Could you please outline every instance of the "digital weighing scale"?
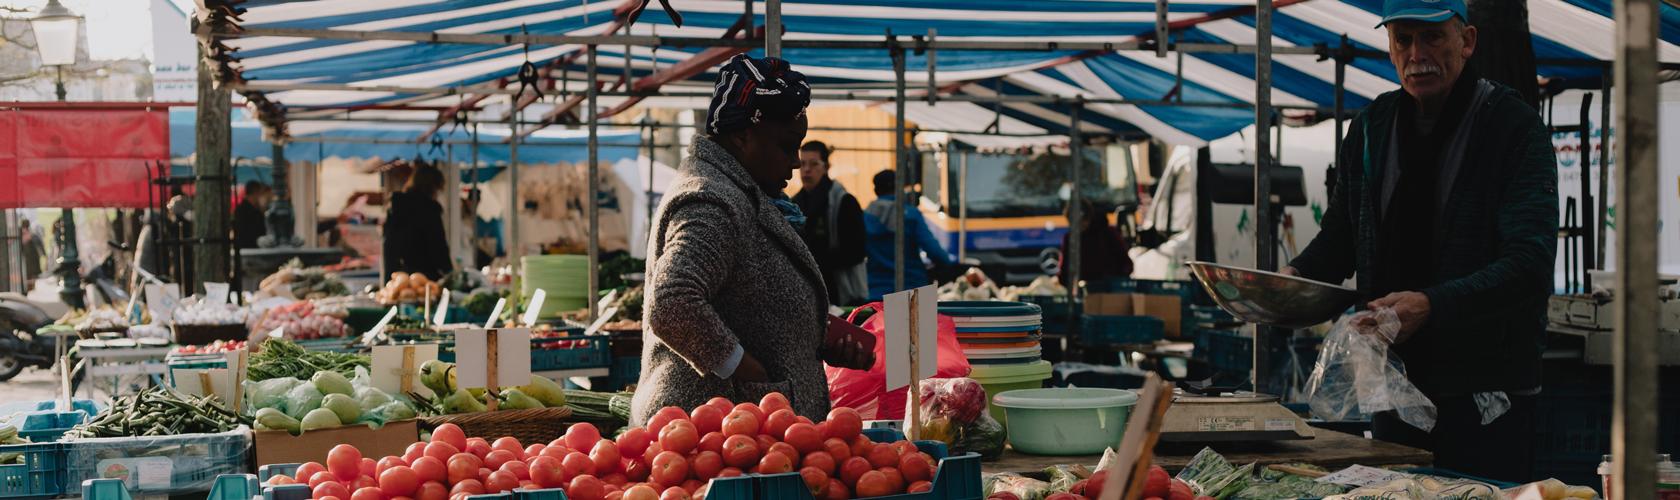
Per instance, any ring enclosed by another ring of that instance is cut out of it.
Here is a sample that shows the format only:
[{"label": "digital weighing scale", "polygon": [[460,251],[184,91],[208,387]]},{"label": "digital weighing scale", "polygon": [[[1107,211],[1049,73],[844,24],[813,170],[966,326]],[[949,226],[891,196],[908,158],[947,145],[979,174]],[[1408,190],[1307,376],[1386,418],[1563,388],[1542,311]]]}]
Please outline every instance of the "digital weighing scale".
[{"label": "digital weighing scale", "polygon": [[1217,376],[1209,381],[1199,382],[1179,381],[1173,392],[1173,401],[1163,419],[1160,438],[1162,442],[1206,443],[1221,442],[1301,440],[1315,438],[1314,430],[1291,411],[1279,403],[1278,397],[1239,390],[1235,387],[1222,387],[1214,385],[1218,380]]}]

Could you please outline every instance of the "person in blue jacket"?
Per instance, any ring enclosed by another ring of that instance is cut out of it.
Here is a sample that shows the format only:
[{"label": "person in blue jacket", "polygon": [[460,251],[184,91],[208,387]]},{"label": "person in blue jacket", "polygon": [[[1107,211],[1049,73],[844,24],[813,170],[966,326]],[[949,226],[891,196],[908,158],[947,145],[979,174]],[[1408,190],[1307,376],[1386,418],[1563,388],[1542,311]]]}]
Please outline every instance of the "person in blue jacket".
[{"label": "person in blue jacket", "polygon": [[894,242],[899,220],[906,222],[904,286],[909,289],[928,285],[927,265],[922,256],[924,252],[936,267],[945,267],[953,264],[953,260],[933,236],[922,213],[908,199],[906,214],[901,218],[892,216],[896,212],[894,190],[896,182],[894,171],[889,169],[877,173],[873,178],[876,197],[864,211],[867,246],[867,271],[870,301],[880,301],[885,294],[894,293]]}]

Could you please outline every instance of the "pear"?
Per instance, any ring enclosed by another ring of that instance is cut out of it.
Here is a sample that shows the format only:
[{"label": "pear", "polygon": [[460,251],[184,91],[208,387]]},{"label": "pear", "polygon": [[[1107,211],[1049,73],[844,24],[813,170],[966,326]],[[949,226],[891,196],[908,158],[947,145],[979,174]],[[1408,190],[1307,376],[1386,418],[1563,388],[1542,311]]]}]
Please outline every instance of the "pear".
[{"label": "pear", "polygon": [[470,393],[463,389],[456,388],[453,392],[439,401],[445,414],[457,414],[481,412],[486,411],[487,407],[476,399],[472,397]]},{"label": "pear", "polygon": [[517,388],[505,388],[497,394],[501,397],[501,402],[498,407],[499,410],[516,410],[542,408],[544,407],[542,402],[527,395]]},{"label": "pear", "polygon": [[550,379],[532,373],[530,385],[516,387],[523,393],[539,401],[547,407],[557,407],[566,405],[566,398],[561,386]]},{"label": "pear", "polygon": [[454,372],[455,364],[432,359],[425,362],[421,367],[421,383],[438,394],[450,394],[455,392],[457,379]]}]

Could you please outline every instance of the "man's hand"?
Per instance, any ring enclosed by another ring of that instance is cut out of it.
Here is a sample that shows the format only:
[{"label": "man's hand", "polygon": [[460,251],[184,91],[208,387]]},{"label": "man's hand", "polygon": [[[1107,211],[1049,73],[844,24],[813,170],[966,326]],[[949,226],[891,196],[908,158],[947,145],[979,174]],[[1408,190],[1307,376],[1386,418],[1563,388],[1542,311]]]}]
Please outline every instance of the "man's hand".
[{"label": "man's hand", "polygon": [[1302,276],[1298,269],[1297,269],[1292,266],[1286,266],[1278,271],[1279,273],[1284,275],[1298,277],[1302,277]]},{"label": "man's hand", "polygon": [[1398,344],[1405,341],[1428,321],[1431,311],[1431,305],[1427,295],[1417,292],[1397,292],[1368,303],[1367,308],[1374,309],[1385,307],[1392,307],[1401,322],[1401,329],[1394,343]]},{"label": "man's hand", "polygon": [[853,339],[849,335],[835,344],[825,345],[822,352],[822,357],[825,364],[836,367],[858,370],[868,370],[872,368],[875,362],[874,352],[862,349],[861,343]]}]

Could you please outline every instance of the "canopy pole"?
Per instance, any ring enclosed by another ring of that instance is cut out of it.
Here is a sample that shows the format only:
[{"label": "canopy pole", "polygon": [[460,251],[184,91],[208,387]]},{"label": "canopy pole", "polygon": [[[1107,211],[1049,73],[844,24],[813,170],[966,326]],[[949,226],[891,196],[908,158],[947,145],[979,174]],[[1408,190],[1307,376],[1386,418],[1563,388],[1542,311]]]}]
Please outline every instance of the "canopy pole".
[{"label": "canopy pole", "polygon": [[[510,188],[509,211],[507,216],[510,247],[507,252],[514,279],[510,288],[514,313],[513,317],[519,317],[518,305],[522,296],[523,279],[524,279],[522,262],[523,250],[519,227],[519,211],[521,207],[519,200],[519,167],[518,146],[521,139],[517,133],[517,127],[510,124],[510,130],[513,134],[510,141],[510,159],[507,171],[509,175]],[[510,99],[510,103],[517,104],[519,98],[517,95]],[[510,116],[517,121],[522,112],[517,112]]]},{"label": "canopy pole", "polygon": [[443,201],[446,215],[445,229],[451,257],[452,269],[460,269],[465,267],[462,263],[463,237],[462,216],[460,200],[461,192],[461,179],[459,167],[453,156],[453,145],[445,145],[445,151],[446,157],[443,163],[446,184],[445,191],[446,195]]},{"label": "canopy pole", "polygon": [[[1255,268],[1265,271],[1276,271],[1274,231],[1270,188],[1272,164],[1270,129],[1272,121],[1271,90],[1272,5],[1270,0],[1257,1],[1256,18],[1256,36],[1255,159],[1254,207],[1255,211]],[[1267,380],[1270,370],[1269,363],[1270,327],[1256,324],[1254,333],[1252,382],[1255,392],[1264,393],[1267,389]]]},{"label": "canopy pole", "polygon": [[958,154],[960,170],[959,203],[958,259],[960,263],[966,259],[968,204],[968,184],[969,174],[967,162],[968,152],[961,150]]},{"label": "canopy pole", "polygon": [[647,221],[643,233],[648,235],[651,231],[654,219],[655,205],[653,196],[654,192],[652,188],[654,183],[655,167],[654,168],[653,135],[657,133],[657,126],[650,128],[652,109],[644,110],[643,127],[643,144],[642,148],[648,159],[648,175],[644,181]]},{"label": "canopy pole", "polygon": [[[1175,82],[1173,94],[1175,102],[1183,102],[1184,86],[1183,73],[1184,51],[1175,51],[1176,55]],[[1176,35],[1181,43],[1182,41],[1182,34]]]},{"label": "canopy pole", "polygon": [[[471,157],[470,171],[472,184],[468,196],[469,208],[472,213],[473,224],[471,230],[471,235],[468,240],[469,244],[469,258],[475,256],[473,241],[478,237],[477,220],[478,207],[481,199],[478,151],[478,126],[475,122],[472,126],[470,151]],[[472,264],[477,264],[475,259]]]},{"label": "canopy pole", "polygon": [[1606,249],[1605,251],[1608,228],[1608,186],[1609,182],[1608,155],[1610,149],[1610,113],[1612,101],[1611,86],[1613,82],[1611,68],[1601,68],[1600,130],[1599,135],[1598,158],[1599,171],[1598,178],[1597,221],[1596,236],[1597,240],[1596,251],[1596,269],[1605,269]]},{"label": "canopy pole", "polygon": [[588,133],[588,190],[586,194],[589,220],[588,265],[588,292],[587,299],[590,322],[595,321],[599,313],[597,301],[599,294],[599,207],[598,143],[597,72],[597,46],[590,44],[587,48],[587,61],[588,83],[586,87],[587,97]]},{"label": "canopy pole", "polygon": [[1069,147],[1070,155],[1069,181],[1070,189],[1067,214],[1068,225],[1067,234],[1067,251],[1061,271],[1067,275],[1068,300],[1067,305],[1069,318],[1075,318],[1082,312],[1078,310],[1080,299],[1080,273],[1082,233],[1080,223],[1086,215],[1082,213],[1081,196],[1081,181],[1084,158],[1081,129],[1081,114],[1084,104],[1081,100],[1072,104],[1070,111]]},{"label": "canopy pole", "polygon": [[[193,196],[193,237],[199,241],[188,247],[181,247],[181,251],[192,255],[193,270],[191,281],[184,288],[183,293],[204,292],[203,282],[223,281],[228,276],[230,243],[227,222],[230,217],[231,186],[233,181],[231,163],[231,91],[217,82],[210,66],[200,56],[198,66],[198,96],[194,174],[200,178],[195,184],[197,196]],[[72,274],[65,284],[63,295],[66,305],[82,308],[80,274]],[[69,231],[66,239],[73,242],[65,253],[64,262],[75,263],[77,257],[73,243],[74,233]],[[74,223],[70,209],[65,209],[67,229]]]},{"label": "canopy pole", "polygon": [[[934,106],[938,100],[938,90],[936,78],[936,60],[937,50],[930,48],[926,52],[927,76],[927,90],[925,99],[930,107]],[[930,45],[936,41],[937,31],[934,27],[927,30],[926,41]]]},{"label": "canopy pole", "polygon": [[[782,39],[781,0],[765,0],[766,7],[765,16],[766,20],[765,49],[766,56],[771,57],[781,58],[782,46]],[[747,24],[749,34],[753,25]],[[748,0],[750,9],[750,0]]]},{"label": "canopy pole", "polygon": [[[1336,64],[1335,69],[1334,118],[1335,126],[1333,167],[1340,167],[1344,125],[1345,97],[1345,71],[1347,62],[1343,55],[1348,45],[1348,36],[1344,33],[1335,60]],[[1326,182],[1334,183],[1333,179]]]},{"label": "canopy pole", "polygon": [[1656,472],[1653,457],[1657,452],[1658,380],[1658,248],[1659,108],[1648,104],[1658,102],[1658,0],[1615,0],[1614,9],[1617,31],[1615,66],[1617,123],[1613,130],[1621,136],[1617,146],[1619,173],[1616,177],[1618,206],[1615,253],[1617,269],[1612,306],[1615,326],[1612,343],[1614,366],[1614,401],[1611,442],[1613,483],[1608,488],[1620,499],[1656,498]]},{"label": "canopy pole", "polygon": [[905,290],[905,219],[907,218],[905,189],[909,182],[907,170],[910,163],[904,143],[906,82],[905,77],[905,57],[904,50],[898,46],[896,37],[892,37],[889,30],[888,38],[892,44],[891,55],[895,74],[896,96],[895,105],[896,109],[894,139],[894,146],[897,168],[895,172],[894,211],[898,220],[890,222],[896,229],[894,239],[894,292]]},{"label": "canopy pole", "polygon": [[1156,58],[1165,58],[1168,54],[1168,32],[1169,28],[1168,19],[1168,13],[1169,7],[1168,0],[1156,0],[1155,43]]}]

